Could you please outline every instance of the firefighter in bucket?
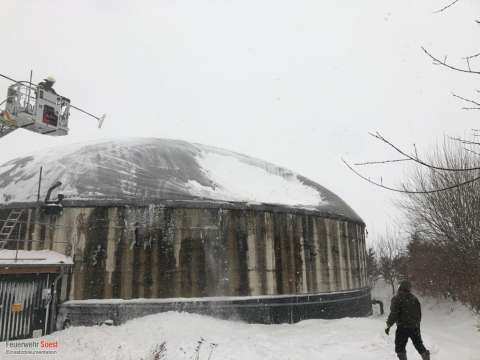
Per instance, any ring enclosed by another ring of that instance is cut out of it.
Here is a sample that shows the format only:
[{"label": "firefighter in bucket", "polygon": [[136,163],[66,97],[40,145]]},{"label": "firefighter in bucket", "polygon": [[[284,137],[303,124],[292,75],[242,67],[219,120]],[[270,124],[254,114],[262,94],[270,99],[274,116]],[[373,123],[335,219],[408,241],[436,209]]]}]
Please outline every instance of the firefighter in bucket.
[{"label": "firefighter in bucket", "polygon": [[53,85],[54,85],[56,81],[54,77],[50,76],[49,76],[37,85],[39,86],[39,87],[44,89],[45,91],[50,92],[54,94],[57,94],[55,90],[53,89]]},{"label": "firefighter in bucket", "polygon": [[71,108],[97,119],[99,129],[102,125],[106,115],[99,117],[71,104],[69,99],[60,95],[55,91],[54,86],[56,82],[54,77],[48,76],[36,85],[32,81],[32,72],[30,72],[30,81],[18,81],[6,75],[0,74],[1,77],[14,83],[8,87],[6,100],[0,101],[0,106],[4,104],[4,108],[0,108],[0,138],[17,129],[20,128],[45,135],[56,136],[60,136],[67,135],[69,130],[68,123]]}]

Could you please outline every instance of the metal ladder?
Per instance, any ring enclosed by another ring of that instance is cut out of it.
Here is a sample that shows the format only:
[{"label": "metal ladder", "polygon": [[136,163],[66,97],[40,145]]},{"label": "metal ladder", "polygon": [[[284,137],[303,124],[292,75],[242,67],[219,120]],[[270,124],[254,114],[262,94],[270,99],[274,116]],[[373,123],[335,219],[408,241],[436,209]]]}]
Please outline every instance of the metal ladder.
[{"label": "metal ladder", "polygon": [[10,237],[17,225],[24,211],[25,210],[11,210],[7,218],[4,222],[3,225],[0,230],[0,249],[3,249],[7,244]]}]

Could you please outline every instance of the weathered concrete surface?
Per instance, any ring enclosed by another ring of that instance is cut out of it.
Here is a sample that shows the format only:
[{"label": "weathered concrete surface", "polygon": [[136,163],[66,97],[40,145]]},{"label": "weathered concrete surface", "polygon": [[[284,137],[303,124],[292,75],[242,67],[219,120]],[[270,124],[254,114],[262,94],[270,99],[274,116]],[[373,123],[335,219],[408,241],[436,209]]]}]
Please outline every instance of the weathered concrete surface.
[{"label": "weathered concrete surface", "polygon": [[[58,214],[50,214],[38,209],[29,209],[23,216],[20,238],[25,240],[19,244],[22,249],[50,249],[73,257],[75,262],[72,280],[68,289],[69,299],[140,298],[158,298],[300,294],[352,290],[366,287],[364,224],[333,218],[323,218],[316,215],[246,209],[200,208],[181,208],[152,205],[140,207],[68,207]],[[0,210],[0,216],[5,218],[8,210]],[[8,247],[15,248],[13,241]]]}]

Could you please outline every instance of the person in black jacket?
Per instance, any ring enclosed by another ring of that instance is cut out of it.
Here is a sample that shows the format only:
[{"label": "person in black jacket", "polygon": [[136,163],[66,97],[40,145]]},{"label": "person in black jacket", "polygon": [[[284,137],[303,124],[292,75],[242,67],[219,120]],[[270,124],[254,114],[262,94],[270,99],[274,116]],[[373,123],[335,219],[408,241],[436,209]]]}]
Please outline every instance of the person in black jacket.
[{"label": "person in black jacket", "polygon": [[430,353],[425,347],[422,340],[420,331],[421,313],[421,306],[419,300],[411,292],[411,284],[408,280],[404,280],[400,284],[397,294],[392,298],[390,312],[387,321],[387,326],[384,332],[388,335],[391,327],[396,323],[397,327],[395,338],[395,351],[400,360],[407,360],[406,349],[406,345],[410,337],[415,348],[422,357],[423,360],[430,360]]}]

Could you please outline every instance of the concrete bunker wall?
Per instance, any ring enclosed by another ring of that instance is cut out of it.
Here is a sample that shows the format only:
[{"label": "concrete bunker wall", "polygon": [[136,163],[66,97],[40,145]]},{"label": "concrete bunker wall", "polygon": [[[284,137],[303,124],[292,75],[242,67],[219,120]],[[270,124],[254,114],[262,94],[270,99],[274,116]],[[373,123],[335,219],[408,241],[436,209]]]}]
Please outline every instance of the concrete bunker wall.
[{"label": "concrete bunker wall", "polygon": [[[24,239],[19,248],[36,250],[47,249],[73,256],[75,264],[67,298],[74,300],[120,298],[158,298],[302,294],[345,291],[366,288],[364,225],[345,219],[324,217],[314,214],[247,209],[168,207],[157,205],[144,206],[130,206],[65,207],[59,214],[49,214],[37,209],[29,209],[25,212],[18,238]],[[8,210],[3,208],[1,216],[5,218]],[[17,247],[9,243],[9,248]]]}]

